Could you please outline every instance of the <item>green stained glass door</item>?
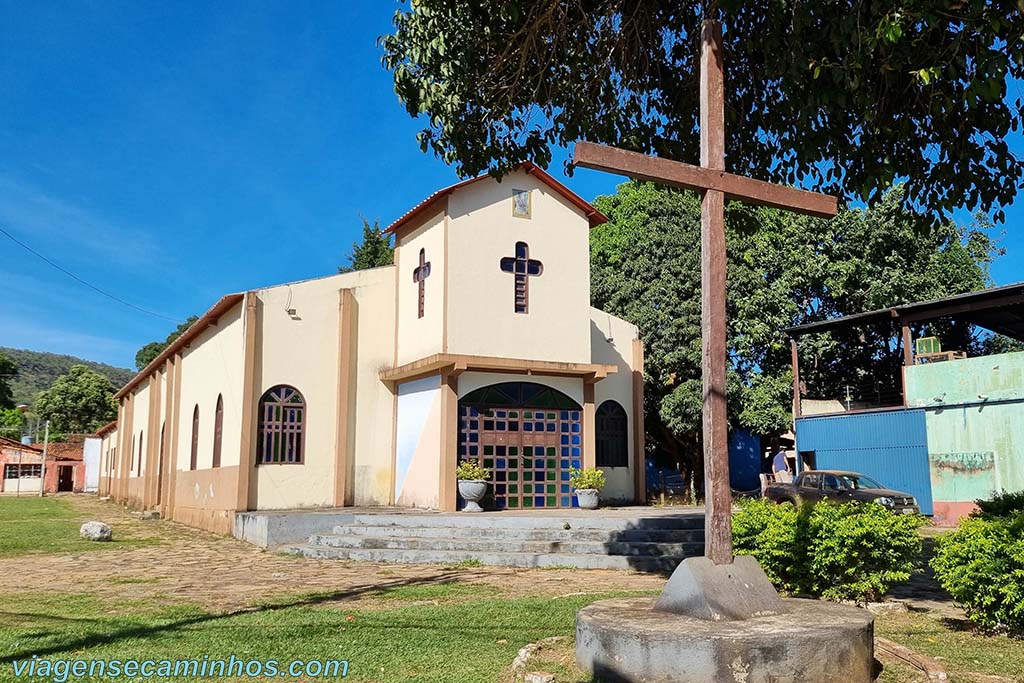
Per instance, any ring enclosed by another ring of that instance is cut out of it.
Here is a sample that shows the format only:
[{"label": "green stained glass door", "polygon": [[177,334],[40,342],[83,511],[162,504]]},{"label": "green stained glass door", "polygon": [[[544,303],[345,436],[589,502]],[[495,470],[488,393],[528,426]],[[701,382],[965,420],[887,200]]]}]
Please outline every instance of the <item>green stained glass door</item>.
[{"label": "green stained glass door", "polygon": [[489,495],[491,506],[500,509],[564,508],[578,505],[569,485],[570,467],[580,468],[582,456],[582,410],[577,406],[568,408],[516,408],[460,403],[459,440],[459,460],[476,459],[492,473]]}]

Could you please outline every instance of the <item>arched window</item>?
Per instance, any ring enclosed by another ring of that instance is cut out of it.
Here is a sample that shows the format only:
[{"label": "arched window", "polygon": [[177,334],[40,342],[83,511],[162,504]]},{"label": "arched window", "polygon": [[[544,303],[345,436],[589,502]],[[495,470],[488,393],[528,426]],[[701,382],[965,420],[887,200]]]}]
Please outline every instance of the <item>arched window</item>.
[{"label": "arched window", "polygon": [[596,465],[607,467],[623,467],[628,466],[628,424],[626,412],[620,404],[613,400],[607,400],[598,407],[596,413],[595,436],[596,444]]},{"label": "arched window", "polygon": [[144,450],[143,446],[144,436],[144,431],[140,429],[139,438],[138,450],[139,456],[137,464],[136,476],[141,476],[142,472],[142,465],[144,458]]},{"label": "arched window", "polygon": [[221,460],[223,422],[223,397],[219,394],[216,405],[213,450],[212,463],[212,467],[216,468],[220,467]]},{"label": "arched window", "polygon": [[303,441],[306,404],[300,392],[292,386],[278,385],[268,390],[260,399],[257,452],[257,464],[302,464],[304,454]]},{"label": "arched window", "polygon": [[194,408],[192,423],[191,443],[190,466],[189,470],[196,470],[198,462],[199,428],[199,407],[197,403]]}]

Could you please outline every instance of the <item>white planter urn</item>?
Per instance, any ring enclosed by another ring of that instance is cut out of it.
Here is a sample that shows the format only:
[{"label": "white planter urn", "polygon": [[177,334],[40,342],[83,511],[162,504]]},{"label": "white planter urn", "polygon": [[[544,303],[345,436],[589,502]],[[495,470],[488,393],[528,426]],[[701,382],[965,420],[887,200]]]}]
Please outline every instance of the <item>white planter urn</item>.
[{"label": "white planter urn", "polygon": [[578,500],[579,506],[582,509],[595,509],[598,507],[599,499],[599,489],[576,489],[575,494]]},{"label": "white planter urn", "polygon": [[483,480],[458,480],[458,489],[459,495],[467,502],[462,512],[482,512],[483,508],[479,505],[479,501],[486,495],[487,489],[487,481]]}]

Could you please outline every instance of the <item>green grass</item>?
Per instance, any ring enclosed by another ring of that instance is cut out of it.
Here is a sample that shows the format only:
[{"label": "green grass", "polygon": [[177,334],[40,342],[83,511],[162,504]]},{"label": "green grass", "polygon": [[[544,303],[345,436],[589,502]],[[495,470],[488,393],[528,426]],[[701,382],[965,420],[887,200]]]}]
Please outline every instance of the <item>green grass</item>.
[{"label": "green grass", "polygon": [[[88,595],[25,592],[4,597],[0,614],[0,682],[15,681],[11,661],[30,657],[83,659],[104,658],[176,659],[236,657],[287,662],[296,659],[345,659],[350,663],[349,679],[358,682],[472,683],[497,680],[523,645],[556,635],[567,638],[531,663],[531,669],[542,668],[560,674],[559,680],[583,680],[573,664],[572,636],[577,609],[607,595],[506,599],[488,598],[488,586],[455,582],[438,584],[407,584],[366,591],[362,605],[338,602],[359,595],[320,593],[278,599],[232,613],[214,614],[190,604],[168,605],[153,600],[103,601]],[[978,680],[1024,682],[1024,642],[1000,636],[983,636],[959,630],[960,625],[928,615],[910,613],[879,616],[875,632],[942,661],[954,682]],[[908,666],[888,665],[878,683],[917,683],[922,677]]]},{"label": "green grass", "polygon": [[991,676],[1000,676],[1016,683],[1024,683],[1024,640],[1010,638],[1004,635],[986,635],[976,632],[965,622],[947,620],[933,615],[911,613],[882,615],[876,618],[875,634],[888,638],[924,655],[937,658],[946,669],[953,681],[972,680],[971,673]]},{"label": "green grass", "polygon": [[480,560],[474,558],[472,559],[468,559],[444,565],[448,568],[455,569],[463,569],[476,568],[484,566]]},{"label": "green grass", "polygon": [[93,550],[120,549],[156,543],[155,539],[136,538],[114,524],[114,540],[109,542],[93,542],[80,538],[79,529],[84,519],[67,500],[58,498],[20,497],[2,496],[0,502],[0,557],[21,556],[31,554],[73,553]]},{"label": "green grass", "polygon": [[[24,593],[6,598],[0,616],[0,681],[14,680],[11,662],[37,655],[44,658],[136,658],[144,659],[222,657],[289,660],[327,658],[344,659],[350,662],[348,681],[464,683],[496,680],[524,645],[551,636],[572,634],[577,610],[601,595],[560,598],[482,599],[433,605],[404,605],[399,602],[387,609],[351,609],[330,600],[346,596],[316,595],[276,601],[245,611],[221,615],[208,613],[192,605],[169,607],[154,603],[133,605],[129,611],[87,596]],[[441,585],[408,585],[387,591],[394,598],[419,598],[430,595],[449,597],[477,591],[473,587]]]}]

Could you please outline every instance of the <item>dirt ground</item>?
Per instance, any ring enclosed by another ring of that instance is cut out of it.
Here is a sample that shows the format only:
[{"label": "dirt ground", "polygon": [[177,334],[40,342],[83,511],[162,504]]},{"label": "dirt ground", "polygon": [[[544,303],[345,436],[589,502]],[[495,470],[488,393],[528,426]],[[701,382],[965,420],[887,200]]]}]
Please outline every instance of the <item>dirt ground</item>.
[{"label": "dirt ground", "polygon": [[137,514],[89,495],[70,495],[65,498],[75,506],[83,521],[94,518],[111,524],[116,538],[119,533],[158,540],[155,544],[128,550],[103,550],[67,555],[31,555],[0,559],[0,593],[24,590],[28,576],[35,591],[84,592],[100,597],[195,603],[210,611],[228,611],[285,596],[306,593],[329,593],[331,601],[371,608],[374,594],[387,587],[452,582],[482,584],[492,588],[491,596],[560,596],[620,591],[659,590],[666,580],[661,576],[609,570],[535,569],[384,564],[310,559],[276,554],[237,540],[189,528],[170,521],[142,521]]}]

